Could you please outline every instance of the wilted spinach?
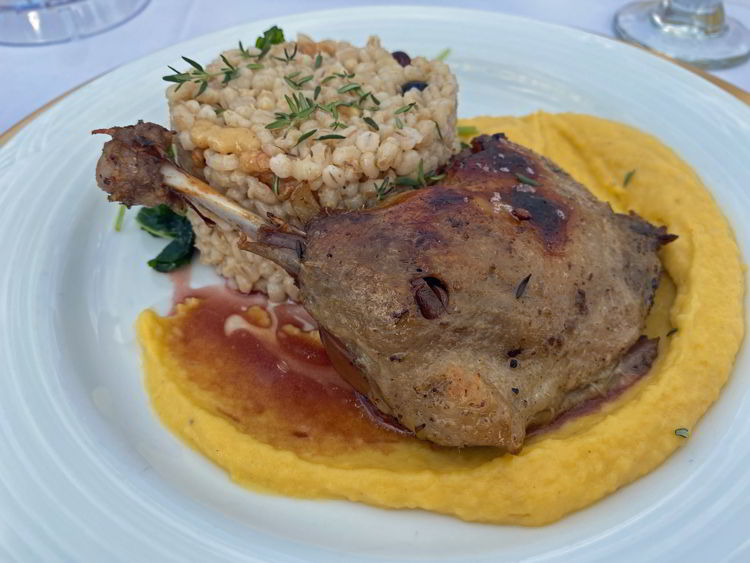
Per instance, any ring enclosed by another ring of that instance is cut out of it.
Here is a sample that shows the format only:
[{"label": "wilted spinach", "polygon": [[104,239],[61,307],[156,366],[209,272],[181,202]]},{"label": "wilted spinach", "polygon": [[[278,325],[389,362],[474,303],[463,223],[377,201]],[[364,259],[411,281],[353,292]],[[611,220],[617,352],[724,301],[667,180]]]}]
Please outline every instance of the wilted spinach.
[{"label": "wilted spinach", "polygon": [[149,266],[158,271],[164,273],[172,271],[181,266],[190,262],[194,249],[195,236],[190,223],[187,218],[174,212],[167,206],[162,204],[156,207],[148,208],[143,208],[137,213],[136,220],[141,228],[156,237],[174,239],[153,259],[148,261]]}]

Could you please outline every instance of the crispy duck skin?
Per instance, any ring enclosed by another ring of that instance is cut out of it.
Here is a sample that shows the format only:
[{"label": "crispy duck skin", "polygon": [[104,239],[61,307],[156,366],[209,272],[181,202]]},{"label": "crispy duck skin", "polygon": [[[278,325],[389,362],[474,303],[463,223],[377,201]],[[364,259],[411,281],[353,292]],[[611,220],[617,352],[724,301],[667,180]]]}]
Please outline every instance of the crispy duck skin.
[{"label": "crispy duck skin", "polygon": [[[354,212],[324,211],[307,222],[302,232],[274,225],[243,229],[250,237],[242,247],[276,261],[297,277],[303,304],[320,325],[323,341],[336,368],[380,410],[420,437],[445,446],[494,446],[518,453],[528,430],[545,426],[566,412],[623,387],[647,371],[656,355],[656,341],[640,338],[662,270],[657,250],[676,237],[634,215],[618,215],[550,161],[498,135],[480,137],[450,161],[443,180],[437,185],[396,195],[379,207]],[[99,185],[119,200],[133,201],[141,197],[99,180]],[[152,191],[169,204],[176,191],[156,179]],[[111,174],[130,187],[136,182]],[[106,146],[102,158],[112,157]]]}]

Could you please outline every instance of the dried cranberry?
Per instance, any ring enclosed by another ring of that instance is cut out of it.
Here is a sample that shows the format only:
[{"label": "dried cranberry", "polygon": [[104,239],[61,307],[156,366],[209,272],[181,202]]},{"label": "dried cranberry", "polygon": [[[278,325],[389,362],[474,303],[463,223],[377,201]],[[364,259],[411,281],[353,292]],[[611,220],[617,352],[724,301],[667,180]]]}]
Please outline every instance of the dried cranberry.
[{"label": "dried cranberry", "polygon": [[425,82],[421,81],[410,81],[403,84],[401,88],[403,93],[404,93],[413,88],[417,88],[418,90],[422,91],[429,85]]},{"label": "dried cranberry", "polygon": [[403,67],[407,66],[411,64],[411,59],[408,54],[402,51],[396,51],[392,53],[392,57]]}]

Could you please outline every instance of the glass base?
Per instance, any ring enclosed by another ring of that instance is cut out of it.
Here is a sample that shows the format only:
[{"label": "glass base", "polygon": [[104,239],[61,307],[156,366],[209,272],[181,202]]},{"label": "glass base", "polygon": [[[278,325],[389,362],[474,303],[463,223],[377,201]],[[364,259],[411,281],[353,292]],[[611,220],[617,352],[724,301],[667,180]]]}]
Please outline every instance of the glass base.
[{"label": "glass base", "polygon": [[698,27],[686,26],[660,25],[658,14],[659,1],[655,1],[630,3],[616,13],[613,24],[616,34],[624,40],[641,45],[671,57],[703,68],[712,69],[726,68],[743,63],[750,58],[750,31],[737,20],[725,17],[724,27],[721,32],[709,35],[702,32]]},{"label": "glass base", "polygon": [[150,0],[0,0],[0,45],[21,46],[42,45],[65,42],[94,35],[111,29],[128,21],[137,15],[149,4]]}]

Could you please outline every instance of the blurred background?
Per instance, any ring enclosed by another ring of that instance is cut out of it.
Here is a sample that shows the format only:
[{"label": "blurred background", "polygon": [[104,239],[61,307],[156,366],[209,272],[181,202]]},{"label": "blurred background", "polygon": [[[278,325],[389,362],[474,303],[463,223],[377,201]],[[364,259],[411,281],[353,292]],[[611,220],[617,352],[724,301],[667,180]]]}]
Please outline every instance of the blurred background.
[{"label": "blurred background", "polygon": [[[116,67],[172,44],[200,35],[249,21],[277,17],[306,11],[343,8],[359,5],[383,5],[384,10],[393,5],[436,5],[478,9],[518,15],[615,37],[615,15],[629,3],[624,0],[477,0],[419,1],[367,0],[360,2],[349,0],[277,0],[270,2],[247,0],[0,0],[0,67],[4,76],[0,107],[0,133],[33,111],[73,88]],[[680,26],[684,23],[710,26],[716,24],[718,0],[672,0],[676,19],[685,15],[676,8],[700,6],[705,12],[686,22],[664,22],[682,37],[693,34],[693,27]],[[750,90],[750,64],[746,62],[727,69],[710,70],[713,74],[746,90]],[[750,0],[722,2],[727,15],[750,29]],[[638,13],[631,10],[619,18],[623,26],[630,26],[622,33],[638,33]],[[40,40],[55,41],[51,44],[19,45]],[[39,8],[45,4],[52,7],[48,12]],[[649,32],[655,31],[649,20]]]}]

